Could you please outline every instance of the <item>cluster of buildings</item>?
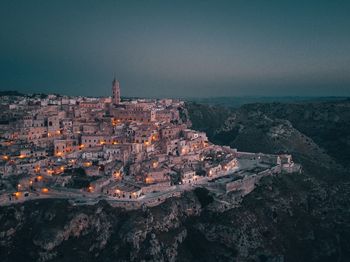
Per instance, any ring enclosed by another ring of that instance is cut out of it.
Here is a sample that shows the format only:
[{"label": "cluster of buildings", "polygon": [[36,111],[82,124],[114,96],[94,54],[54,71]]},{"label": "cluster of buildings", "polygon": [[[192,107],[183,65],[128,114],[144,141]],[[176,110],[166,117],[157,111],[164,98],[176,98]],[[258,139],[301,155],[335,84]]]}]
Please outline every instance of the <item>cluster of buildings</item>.
[{"label": "cluster of buildings", "polygon": [[[0,107],[2,111],[0,118],[0,174],[2,179],[17,177],[18,184],[9,197],[17,199],[23,195],[32,192],[48,194],[52,191],[57,192],[72,185],[72,179],[79,174],[87,178],[88,183],[75,190],[83,194],[102,195],[110,199],[129,201],[158,198],[161,192],[174,192],[180,188],[184,189],[211,179],[233,173],[239,168],[238,152],[231,148],[214,145],[209,142],[205,133],[190,129],[190,124],[187,117],[184,102],[171,99],[157,99],[151,100],[141,99],[121,101],[119,83],[115,78],[112,83],[112,98],[71,97],[57,95],[1,96]],[[0,188],[5,193],[9,193],[8,189]],[[291,164],[290,158],[287,162]]]}]

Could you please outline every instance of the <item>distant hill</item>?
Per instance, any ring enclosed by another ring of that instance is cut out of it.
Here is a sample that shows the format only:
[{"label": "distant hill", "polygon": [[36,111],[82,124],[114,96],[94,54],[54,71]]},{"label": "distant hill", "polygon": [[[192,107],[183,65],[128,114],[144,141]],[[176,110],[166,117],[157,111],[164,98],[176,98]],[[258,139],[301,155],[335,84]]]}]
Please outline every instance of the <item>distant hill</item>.
[{"label": "distant hill", "polygon": [[[256,103],[243,105],[239,108],[221,107],[195,103],[188,103],[188,109],[194,129],[206,131],[209,137],[214,143],[230,145],[236,147],[240,150],[277,153],[278,149],[286,148],[286,143],[295,146],[298,140],[304,148],[304,154],[310,154],[310,150],[311,144],[315,144],[319,147],[340,164],[346,167],[350,167],[350,161],[348,156],[350,155],[350,99],[339,100],[319,101],[315,100],[310,102],[274,103]],[[271,132],[278,129],[282,133],[277,136],[271,137]],[[282,132],[295,135],[300,132],[296,137],[289,136],[284,140]],[[259,143],[255,142],[257,138]],[[261,143],[265,140],[265,144]]]},{"label": "distant hill", "polygon": [[20,93],[17,91],[0,91],[0,96],[25,96],[24,94]]},{"label": "distant hill", "polygon": [[185,101],[192,102],[209,105],[217,105],[221,106],[237,108],[241,106],[246,104],[257,103],[277,103],[275,102],[284,103],[298,103],[313,102],[336,101],[349,99],[349,97],[312,97],[294,96],[272,97],[274,96],[269,97],[259,96],[239,96],[235,97],[223,97],[201,98],[190,98],[184,99]]}]

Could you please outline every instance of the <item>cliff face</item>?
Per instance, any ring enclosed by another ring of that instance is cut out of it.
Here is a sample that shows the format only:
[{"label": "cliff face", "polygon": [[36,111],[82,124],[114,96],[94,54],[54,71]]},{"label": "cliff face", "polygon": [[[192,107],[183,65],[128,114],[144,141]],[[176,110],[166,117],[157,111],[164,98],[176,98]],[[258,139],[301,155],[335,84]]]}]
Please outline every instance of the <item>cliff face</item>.
[{"label": "cliff face", "polygon": [[[188,192],[179,198],[173,198],[156,207],[132,211],[113,208],[104,202],[91,206],[71,206],[66,200],[48,200],[36,201],[0,208],[0,261],[348,261],[350,257],[350,183],[347,162],[339,159],[332,152],[332,146],[344,137],[323,136],[322,142],[318,141],[322,130],[315,134],[308,131],[310,123],[298,124],[297,119],[305,122],[304,118],[293,110],[285,116],[279,111],[288,110],[288,105],[284,105],[284,109],[275,109],[280,104],[272,105],[251,105],[235,110],[223,109],[196,105],[188,110],[194,129],[205,129],[209,131],[211,140],[236,147],[240,150],[272,153],[289,152],[303,165],[303,174],[295,174],[264,178],[256,189],[239,202],[232,192],[219,202],[203,189]],[[319,126],[327,126],[330,119],[343,123],[350,122],[343,106],[343,113],[339,111],[336,118],[313,118],[308,122],[317,122]],[[311,105],[324,111],[324,104]],[[220,207],[224,204],[233,208],[226,210]],[[344,144],[344,150],[348,150],[348,145]],[[221,119],[215,123],[212,119]],[[200,109],[201,113],[193,113]]]},{"label": "cliff face", "polygon": [[202,208],[195,194],[190,192],[180,198],[170,199],[160,206],[152,208],[127,212],[117,208],[112,208],[106,203],[100,203],[94,206],[81,206],[73,207],[67,201],[59,200],[47,200],[28,202],[24,204],[0,208],[0,245],[1,261],[71,261],[75,260],[88,261],[140,261],[140,259],[151,259],[155,261],[173,261],[177,256],[177,248],[187,236],[187,231],[183,224],[187,217],[199,216]]},{"label": "cliff face", "polygon": [[182,246],[187,252],[188,261],[295,261],[347,261],[350,254],[348,241],[350,236],[349,221],[349,205],[346,201],[349,197],[349,184],[338,185],[327,189],[303,175],[292,175],[283,177],[265,178],[257,189],[245,197],[241,206],[222,213],[206,213],[196,219],[188,231],[188,237]]},{"label": "cliff face", "polygon": [[326,187],[304,173],[264,178],[258,188],[244,198],[240,206],[221,212],[212,208],[217,203],[205,192],[189,192],[180,198],[169,199],[161,205],[153,208],[127,212],[120,209],[110,207],[107,203],[100,203],[94,206],[70,206],[68,202],[60,200],[42,200],[9,207],[2,207],[0,211],[0,250],[2,261],[159,261],[345,261],[349,258],[350,220],[350,205],[348,200],[350,196],[350,182]]}]

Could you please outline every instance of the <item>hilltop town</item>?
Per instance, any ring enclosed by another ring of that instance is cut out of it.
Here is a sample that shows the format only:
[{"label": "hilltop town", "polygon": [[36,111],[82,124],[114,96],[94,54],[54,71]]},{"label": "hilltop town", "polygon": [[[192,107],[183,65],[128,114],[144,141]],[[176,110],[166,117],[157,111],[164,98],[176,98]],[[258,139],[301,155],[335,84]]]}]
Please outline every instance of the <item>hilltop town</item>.
[{"label": "hilltop town", "polygon": [[232,148],[211,143],[204,132],[192,130],[184,101],[169,99],[147,99],[121,100],[121,92],[119,83],[115,78],[112,83],[112,96],[107,98],[74,97],[57,95],[48,95],[2,96],[0,101],[2,113],[0,119],[0,194],[0,205],[8,205],[33,199],[52,198],[60,198],[69,199],[73,205],[93,204],[102,199],[107,200],[111,205],[131,209],[157,205],[170,197],[178,197],[185,191],[204,186],[215,196],[222,196],[229,192],[235,192],[241,197],[251,192],[263,176],[285,173],[301,172],[301,167],[293,162],[291,155],[272,155],[260,153],[240,152]]}]

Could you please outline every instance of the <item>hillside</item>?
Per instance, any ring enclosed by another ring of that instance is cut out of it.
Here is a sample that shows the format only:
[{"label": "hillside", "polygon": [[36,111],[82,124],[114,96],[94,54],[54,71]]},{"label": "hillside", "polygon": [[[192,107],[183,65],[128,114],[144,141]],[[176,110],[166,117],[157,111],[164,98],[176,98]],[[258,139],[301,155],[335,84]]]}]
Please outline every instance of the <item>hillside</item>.
[{"label": "hillside", "polygon": [[[238,109],[233,109],[195,104],[188,104],[188,112],[194,129],[205,130],[212,141],[236,147],[240,150],[273,153],[287,152],[293,154],[295,160],[303,165],[303,173],[264,178],[257,189],[244,198],[238,207],[222,212],[216,211],[212,208],[218,203],[204,190],[197,190],[187,193],[180,198],[172,198],[157,207],[134,211],[127,211],[117,208],[113,208],[104,202],[91,206],[71,206],[67,201],[59,200],[34,201],[7,207],[0,207],[0,252],[2,261],[258,261],[262,262],[291,261],[350,261],[350,182],[348,168],[350,159],[337,157],[338,151],[332,148],[336,145],[343,145],[343,152],[349,151],[349,144],[343,142],[350,136],[345,127],[339,130],[343,135],[325,135],[339,124],[346,127],[349,123],[350,102],[285,104],[258,104],[246,105]],[[231,201],[232,196],[228,195],[226,201]]]}]

